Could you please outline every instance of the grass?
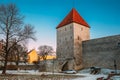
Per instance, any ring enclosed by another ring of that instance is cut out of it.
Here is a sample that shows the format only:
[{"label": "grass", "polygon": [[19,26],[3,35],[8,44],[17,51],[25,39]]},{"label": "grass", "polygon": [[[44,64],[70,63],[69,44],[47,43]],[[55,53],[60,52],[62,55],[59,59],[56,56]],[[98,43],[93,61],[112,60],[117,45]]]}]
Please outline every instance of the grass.
[{"label": "grass", "polygon": [[77,76],[73,75],[75,76],[71,75],[24,75],[20,74],[22,75],[14,74],[7,74],[5,75],[0,75],[0,80],[71,80],[78,77],[85,77],[83,76]]}]

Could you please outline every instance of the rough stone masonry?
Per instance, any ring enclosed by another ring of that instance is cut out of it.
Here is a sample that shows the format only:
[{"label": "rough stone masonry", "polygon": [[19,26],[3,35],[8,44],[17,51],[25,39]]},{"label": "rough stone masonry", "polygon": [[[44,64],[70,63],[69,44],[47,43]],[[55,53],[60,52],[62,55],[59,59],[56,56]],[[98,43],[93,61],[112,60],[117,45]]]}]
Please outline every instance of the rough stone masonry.
[{"label": "rough stone masonry", "polygon": [[114,61],[116,61],[117,69],[120,69],[120,62],[119,64],[120,58],[120,35],[106,37],[102,38],[94,39],[90,39],[90,27],[85,21],[74,8],[70,11],[70,12],[57,27],[57,60],[55,61],[56,63],[57,69],[55,69],[59,71],[70,70],[79,70],[83,68],[87,68],[95,66],[97,67],[108,68],[114,69]]}]

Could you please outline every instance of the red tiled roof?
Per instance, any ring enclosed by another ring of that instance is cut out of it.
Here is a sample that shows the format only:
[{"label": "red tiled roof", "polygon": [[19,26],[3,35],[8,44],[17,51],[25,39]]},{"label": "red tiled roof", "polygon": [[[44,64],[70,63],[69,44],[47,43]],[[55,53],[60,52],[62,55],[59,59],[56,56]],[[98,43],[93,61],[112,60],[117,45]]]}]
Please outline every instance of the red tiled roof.
[{"label": "red tiled roof", "polygon": [[63,20],[57,27],[56,29],[71,23],[74,22],[85,26],[90,28],[90,27],[85,21],[74,8],[70,11],[70,12]]}]

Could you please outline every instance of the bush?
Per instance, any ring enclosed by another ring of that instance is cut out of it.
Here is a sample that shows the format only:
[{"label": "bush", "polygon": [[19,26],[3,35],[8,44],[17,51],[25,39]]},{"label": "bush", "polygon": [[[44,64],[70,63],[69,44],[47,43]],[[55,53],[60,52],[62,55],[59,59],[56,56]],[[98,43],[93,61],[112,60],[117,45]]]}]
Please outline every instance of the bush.
[{"label": "bush", "polygon": [[15,65],[7,65],[7,70],[17,70],[17,66]]}]

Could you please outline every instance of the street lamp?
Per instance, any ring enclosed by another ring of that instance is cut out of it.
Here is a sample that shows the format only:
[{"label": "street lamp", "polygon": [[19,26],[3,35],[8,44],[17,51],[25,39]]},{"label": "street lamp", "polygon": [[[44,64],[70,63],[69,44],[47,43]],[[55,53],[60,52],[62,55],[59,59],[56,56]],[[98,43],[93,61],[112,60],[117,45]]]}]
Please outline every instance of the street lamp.
[{"label": "street lamp", "polygon": [[119,41],[117,46],[120,47],[120,43]]},{"label": "street lamp", "polygon": [[54,62],[55,58],[53,58],[53,76],[54,74]]},{"label": "street lamp", "polygon": [[114,60],[114,62],[115,74],[117,74],[117,69],[116,60]]},{"label": "street lamp", "polygon": [[[114,62],[115,74],[117,74],[117,67],[116,60],[114,60]],[[119,41],[117,47],[120,48],[120,43]]]}]

